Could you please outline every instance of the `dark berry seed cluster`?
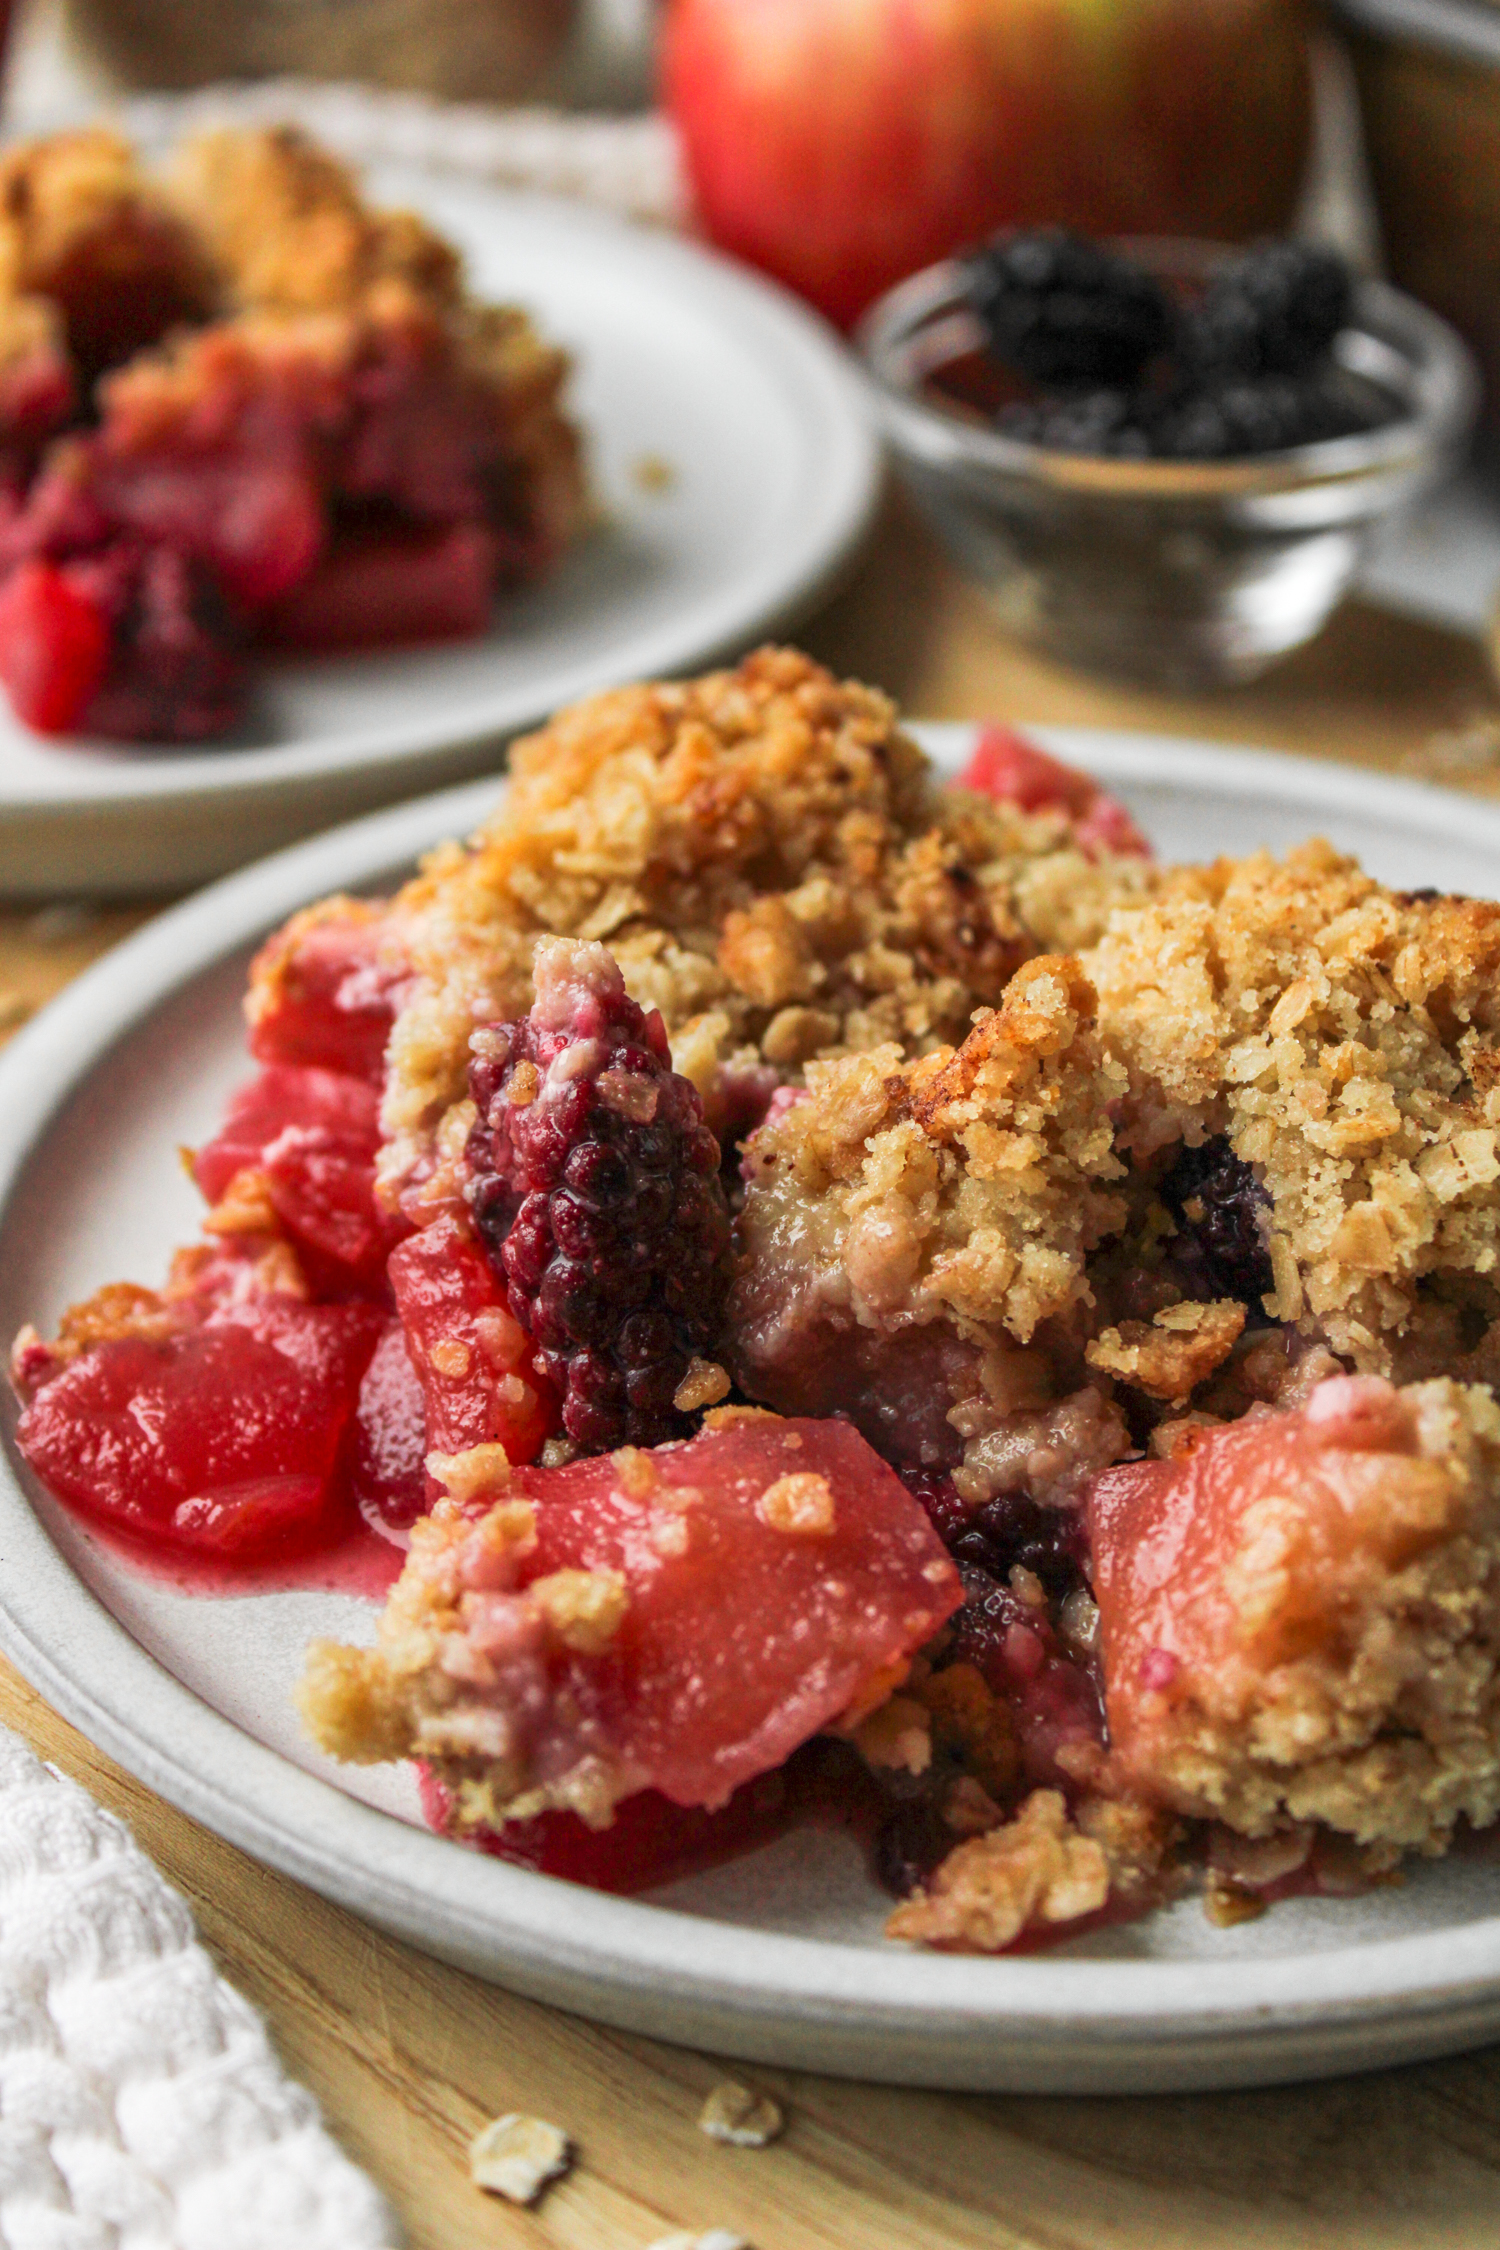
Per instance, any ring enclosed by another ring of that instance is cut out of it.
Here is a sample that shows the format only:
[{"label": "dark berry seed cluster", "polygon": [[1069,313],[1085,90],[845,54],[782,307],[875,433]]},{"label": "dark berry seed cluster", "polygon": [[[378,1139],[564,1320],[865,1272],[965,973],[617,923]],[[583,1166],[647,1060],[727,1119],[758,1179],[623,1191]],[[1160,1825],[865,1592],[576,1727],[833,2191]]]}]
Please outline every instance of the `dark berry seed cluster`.
[{"label": "dark berry seed cluster", "polygon": [[510,1309],[538,1348],[539,1363],[561,1396],[563,1429],[577,1447],[594,1453],[628,1443],[649,1446],[687,1433],[692,1425],[673,1401],[693,1358],[714,1355],[722,1320],[730,1223],[719,1173],[719,1150],[693,1085],[672,1070],[662,1020],[630,1001],[615,963],[601,946],[556,939],[537,951],[535,1004],[528,1018],[476,1034],[469,1082],[477,1113],[467,1148],[468,1193],[477,1229],[506,1284]]},{"label": "dark berry seed cluster", "polygon": [[1063,229],[1051,228],[999,237],[971,261],[969,299],[985,326],[994,354],[1046,388],[1131,384],[1172,339],[1172,307],[1154,278],[1130,261]]},{"label": "dark berry seed cluster", "polygon": [[1057,451],[1122,458],[1150,458],[1154,447],[1132,394],[1117,390],[1095,390],[1073,396],[1012,403],[999,410],[996,426],[1006,435]]},{"label": "dark berry seed cluster", "polygon": [[1182,323],[1180,354],[1191,367],[1220,379],[1305,376],[1324,359],[1350,316],[1353,283],[1346,265],[1336,252],[1308,243],[1270,239],[1226,261],[1211,278],[1199,303],[1190,309]]},{"label": "dark berry seed cluster", "polygon": [[913,1470],[903,1473],[903,1481],[923,1507],[943,1543],[957,1562],[985,1573],[997,1581],[1006,1582],[1017,1565],[1035,1573],[1054,1599],[1061,1599],[1083,1583],[1086,1544],[1080,1518],[1071,1511],[1043,1507],[1019,1493],[1003,1494],[973,1508],[959,1497],[950,1477],[937,1472]]},{"label": "dark berry seed cluster", "polygon": [[1180,1229],[1170,1246],[1170,1259],[1176,1274],[1195,1296],[1238,1299],[1254,1313],[1261,1312],[1261,1300],[1275,1286],[1265,1227],[1271,1200],[1249,1165],[1236,1155],[1223,1136],[1209,1139],[1197,1148],[1182,1148],[1160,1184],[1159,1193]]},{"label": "dark berry seed cluster", "polygon": [[1331,348],[1349,317],[1353,283],[1344,262],[1332,251],[1297,242],[1267,241],[1224,260],[1196,303],[1176,301],[1155,277],[1131,260],[1058,228],[1001,236],[966,261],[967,298],[983,324],[991,356],[1027,378],[1045,395],[1001,407],[996,424],[1005,435],[1055,450],[1118,458],[1212,460],[1264,455],[1369,429],[1391,419],[1392,405],[1337,366]]}]

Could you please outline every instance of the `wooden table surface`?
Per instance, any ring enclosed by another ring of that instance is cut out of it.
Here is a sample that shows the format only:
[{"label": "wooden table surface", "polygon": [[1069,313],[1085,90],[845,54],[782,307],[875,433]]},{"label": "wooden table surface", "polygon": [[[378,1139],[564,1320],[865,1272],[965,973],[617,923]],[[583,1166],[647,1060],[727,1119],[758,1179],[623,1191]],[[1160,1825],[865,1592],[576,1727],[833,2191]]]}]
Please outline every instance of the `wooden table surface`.
[{"label": "wooden table surface", "polygon": [[[1500,2240],[1500,2051],[1318,2086],[1242,2094],[1107,2100],[926,2095],[732,2065],[592,2026],[501,1993],[385,1937],[207,1834],[115,1768],[0,1665],[0,1717],[130,1822],[143,1846],[193,1903],[203,1935],[229,1975],[265,2012],[287,2066],[315,2090],[335,2131],[388,2192],[415,2250],[641,2250],[672,2229],[732,2228],[759,2250],[1412,2250],[1491,2250]],[[852,579],[800,636],[825,661],[891,688],[911,713],[1135,725],[1302,750],[1500,792],[1500,700],[1475,644],[1356,605],[1262,685],[1217,699],[1188,701],[1109,690],[1027,657],[990,628],[981,604],[894,505]],[[0,1031],[9,1030],[150,910],[89,905],[0,911]],[[483,2120],[514,2107],[556,2119],[579,2143],[578,2169],[530,2213],[482,2196],[468,2181],[465,2144]],[[785,2139],[756,2153],[716,2147],[695,2128],[703,2093],[726,2071],[777,2093],[789,2113]]]}]

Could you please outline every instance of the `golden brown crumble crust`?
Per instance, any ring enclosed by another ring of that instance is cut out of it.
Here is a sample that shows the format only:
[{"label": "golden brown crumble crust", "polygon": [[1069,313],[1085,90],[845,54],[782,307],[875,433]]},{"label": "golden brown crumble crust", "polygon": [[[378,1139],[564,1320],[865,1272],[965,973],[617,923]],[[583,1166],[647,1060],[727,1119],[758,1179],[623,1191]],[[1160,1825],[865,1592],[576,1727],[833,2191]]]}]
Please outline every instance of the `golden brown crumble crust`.
[{"label": "golden brown crumble crust", "polygon": [[291,126],[260,130],[226,129],[204,133],[183,144],[167,176],[166,189],[212,259],[229,303],[239,309],[293,314],[355,310],[380,284],[397,283],[443,312],[456,309],[462,297],[462,262],[457,252],[412,212],[373,211],[364,204],[350,168]]},{"label": "golden brown crumble crust", "polygon": [[216,293],[208,262],[190,227],[174,214],[165,195],[144,174],[128,141],[105,129],[86,129],[17,144],[0,157],[0,292],[5,298],[68,295],[87,273],[96,286],[104,282],[175,283],[182,318],[206,313]]},{"label": "golden brown crumble crust", "polygon": [[1461,899],[1423,899],[1386,890],[1323,842],[1309,843],[1278,863],[1267,854],[1170,872],[1152,902],[1121,913],[1083,962],[1098,991],[1100,1032],[1132,1078],[1119,1138],[1134,1155],[1223,1133],[1269,1192],[1275,1290],[1265,1309],[1319,1337],[1362,1372],[1435,1372],[1417,1354],[1457,1372],[1464,1357],[1461,1312],[1472,1308],[1484,1326],[1500,1307],[1493,1281],[1500,1238],[1500,1047],[1500,905]]},{"label": "golden brown crumble crust", "polygon": [[399,900],[396,914],[421,980],[395,1028],[387,1100],[387,1179],[397,1183],[431,1160],[444,1112],[464,1098],[470,1032],[477,1024],[525,1011],[537,936],[562,933],[607,942],[634,998],[664,1014],[678,1067],[701,1088],[717,1127],[733,1121],[736,1084],[798,1080],[808,1061],[892,1044],[908,1056],[963,1038],[975,1006],[997,1003],[1009,974],[1031,953],[1097,936],[1111,903],[1149,886],[1143,862],[1086,858],[1060,814],[1029,815],[937,785],[883,694],[844,682],[792,650],[764,649],[734,669],[679,684],[641,685],[588,699],[513,748],[508,796],[470,846],[440,850]]},{"label": "golden brown crumble crust", "polygon": [[[1065,1313],[1083,1294],[1086,1253],[1125,1222],[1125,1204],[1112,1188],[1125,1171],[1113,1148],[1108,1102],[1125,1091],[1124,1073],[1105,1056],[1093,1031],[1094,995],[1070,958],[1043,956],[1014,977],[998,1011],[986,1012],[962,1046],[903,1065],[896,1046],[808,1068],[809,1096],[757,1133],[746,1160],[749,1186],[742,1230],[744,1273],[731,1301],[729,1326],[742,1378],[754,1394],[775,1397],[775,1368],[787,1355],[786,1317],[889,1332],[942,1320],[980,1349],[1030,1340],[1043,1320]],[[769,1281],[777,1333],[761,1333]]]},{"label": "golden brown crumble crust", "polygon": [[[1268,1388],[1257,1321],[1362,1373],[1490,1379],[1500,1363],[1500,1157],[1499,906],[1389,893],[1323,843],[1308,844],[1278,864],[1267,855],[1162,873],[1150,897],[1115,904],[1106,932],[1072,961],[1028,964],[993,1015],[956,1051],[904,1066],[894,1047],[807,1072],[809,1097],[760,1135],[751,1148],[735,1319],[739,1375],[750,1391],[791,1409],[785,1386],[811,1381],[817,1349],[803,1329],[898,1331],[938,1321],[989,1356],[983,1387],[1012,1416],[1090,1378],[1180,1409],[1194,1397],[1222,1416],[1276,1401],[1296,1372],[1284,1349]],[[1156,1190],[1174,1150],[1221,1136],[1262,1187],[1272,1287],[1263,1302],[1197,1298],[1173,1263],[1178,1227]],[[1044,970],[1075,994],[1069,1037],[1058,1054],[1050,1127],[1064,1133],[1045,1165],[1013,1114],[1011,1083],[985,1056],[988,1042],[1007,1042]],[[967,1104],[955,1135],[935,1097],[962,1086]],[[975,1409],[956,1400],[951,1419],[972,1441]]]},{"label": "golden brown crumble crust", "polygon": [[218,285],[201,244],[158,189],[142,172],[128,143],[108,130],[94,129],[57,134],[45,140],[18,144],[0,156],[0,335],[6,364],[46,350],[90,377],[180,322],[208,319],[217,307]]},{"label": "golden brown crumble crust", "polygon": [[888,1936],[944,1949],[983,1952],[1001,1951],[1024,1933],[1102,1913],[1114,1901],[1128,1903],[1154,1886],[1175,1830],[1170,1817],[1138,1803],[1085,1798],[1074,1812],[1058,1790],[1035,1790],[1024,1801],[1013,1818],[955,1847],[917,1894],[896,1908],[886,1923]]}]

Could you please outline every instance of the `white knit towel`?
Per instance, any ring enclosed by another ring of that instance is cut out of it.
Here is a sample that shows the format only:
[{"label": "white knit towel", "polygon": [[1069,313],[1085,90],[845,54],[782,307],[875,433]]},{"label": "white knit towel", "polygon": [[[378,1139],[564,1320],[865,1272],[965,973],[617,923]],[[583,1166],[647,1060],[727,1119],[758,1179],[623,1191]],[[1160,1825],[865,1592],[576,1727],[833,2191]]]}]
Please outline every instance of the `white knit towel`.
[{"label": "white knit towel", "polygon": [[136,1846],[127,1829],[77,1786],[44,1766],[14,1734],[0,1728],[0,2250],[395,2250],[395,2226],[372,2182],[343,2155],[320,2122],[314,2098],[282,2073],[256,2011],[219,1976],[196,1938],[189,1910]]}]

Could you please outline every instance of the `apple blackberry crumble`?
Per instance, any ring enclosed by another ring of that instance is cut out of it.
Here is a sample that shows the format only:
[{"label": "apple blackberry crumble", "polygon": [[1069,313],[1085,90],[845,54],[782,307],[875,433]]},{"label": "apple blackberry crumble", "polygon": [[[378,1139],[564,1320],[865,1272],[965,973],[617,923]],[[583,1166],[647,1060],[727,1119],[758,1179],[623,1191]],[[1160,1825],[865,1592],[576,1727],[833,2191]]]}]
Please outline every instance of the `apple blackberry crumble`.
[{"label": "apple blackberry crumble", "polygon": [[568,363],[519,312],[472,299],[456,252],[411,214],[367,209],[345,167],[293,131],[219,131],[187,145],[159,178],[113,133],[91,129],[18,146],[0,162],[0,674],[19,717],[40,730],[173,742],[222,734],[244,706],[253,647],[325,649],[477,633],[488,623],[494,595],[543,573],[578,532],[585,506],[578,436],[559,406]]},{"label": "apple blackberry crumble", "polygon": [[50,1491],[126,1546],[252,1568],[356,1534],[388,1541],[397,1578],[368,1646],[312,1646],[301,1701],[312,1738],[342,1760],[416,1760],[433,1824],[501,1858],[612,1889],[641,1889],[831,1804],[866,1836],[900,1941],[995,1952],[1142,1912],[1195,1881],[1223,1923],[1291,1892],[1348,1891],[1500,1817],[1499,905],[1385,889],[1327,846],[1162,869],[1118,805],[1006,729],[987,729],[960,783],[943,786],[881,696],[770,649],[726,673],[593,697],[520,746],[496,817],[385,902],[331,899],[294,918],[260,953],[247,1004],[257,1074],[192,1161],[207,1218],[160,1290],[116,1283],[14,1346],[22,1450]]}]

